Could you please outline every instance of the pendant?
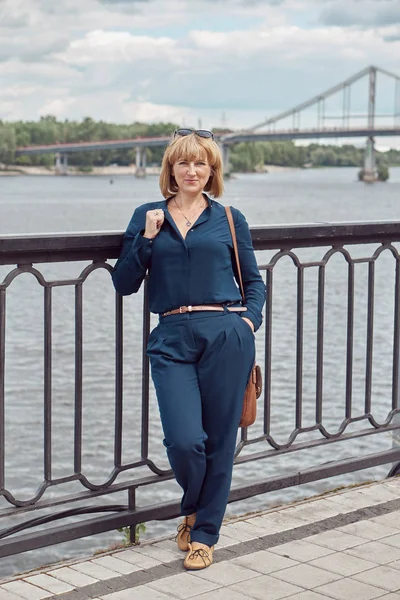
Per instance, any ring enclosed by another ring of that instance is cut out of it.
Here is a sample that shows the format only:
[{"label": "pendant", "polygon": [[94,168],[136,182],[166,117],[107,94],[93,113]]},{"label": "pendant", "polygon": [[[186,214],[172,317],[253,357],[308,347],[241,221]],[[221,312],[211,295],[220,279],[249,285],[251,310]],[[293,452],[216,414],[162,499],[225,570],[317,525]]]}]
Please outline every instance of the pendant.
[{"label": "pendant", "polygon": [[191,226],[191,223],[188,219],[186,222],[186,226],[189,227]]}]

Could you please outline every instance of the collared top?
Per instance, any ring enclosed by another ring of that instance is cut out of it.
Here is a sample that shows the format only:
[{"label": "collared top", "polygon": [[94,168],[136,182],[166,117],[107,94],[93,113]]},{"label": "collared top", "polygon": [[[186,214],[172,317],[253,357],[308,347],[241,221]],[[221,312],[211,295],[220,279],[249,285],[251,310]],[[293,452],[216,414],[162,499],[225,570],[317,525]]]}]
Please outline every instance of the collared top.
[{"label": "collared top", "polygon": [[[182,306],[231,302],[241,302],[233,244],[224,206],[204,195],[209,204],[188,231],[185,240],[179,231],[168,209],[166,200],[144,204],[136,208],[124,236],[121,254],[112,272],[112,277],[115,289],[124,296],[138,291],[148,270],[149,276],[149,306],[151,312],[162,313]],[[240,314],[251,320],[256,331],[263,321],[261,312],[265,301],[265,286],[257,265],[248,224],[243,214],[232,206],[232,214],[234,219],[247,311]],[[159,233],[154,239],[143,238],[147,210],[163,209],[165,218]]]}]

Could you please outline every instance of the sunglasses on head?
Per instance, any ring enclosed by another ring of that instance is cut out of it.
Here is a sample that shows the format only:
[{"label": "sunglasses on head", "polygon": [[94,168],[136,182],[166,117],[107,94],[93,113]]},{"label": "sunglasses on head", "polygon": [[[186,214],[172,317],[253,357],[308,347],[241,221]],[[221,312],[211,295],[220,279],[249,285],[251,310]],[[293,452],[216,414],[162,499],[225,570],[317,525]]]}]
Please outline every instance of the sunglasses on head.
[{"label": "sunglasses on head", "polygon": [[207,130],[202,130],[204,129],[196,130],[183,128],[181,129],[176,129],[174,132],[174,137],[178,135],[181,136],[187,136],[193,133],[194,133],[200,137],[204,138],[208,138],[214,139],[214,136],[212,132]]}]

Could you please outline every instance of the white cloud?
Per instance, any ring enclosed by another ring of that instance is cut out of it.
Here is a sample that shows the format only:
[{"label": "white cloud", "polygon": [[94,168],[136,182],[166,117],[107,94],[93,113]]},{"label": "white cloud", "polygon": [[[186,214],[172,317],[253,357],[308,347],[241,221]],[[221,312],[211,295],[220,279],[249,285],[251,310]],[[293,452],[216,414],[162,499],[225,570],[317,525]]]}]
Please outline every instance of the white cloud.
[{"label": "white cloud", "polygon": [[59,118],[64,118],[68,116],[68,110],[76,101],[76,99],[70,97],[68,98],[59,98],[51,100],[44,105],[39,109],[39,115],[42,116],[50,115],[55,116]]},{"label": "white cloud", "polygon": [[[322,3],[315,0],[254,1],[238,0],[160,0],[113,2],[71,0],[55,3],[51,0],[0,0],[0,119],[23,118],[35,119],[44,114],[52,113],[61,118],[81,118],[85,115],[117,122],[139,120],[153,121],[166,120],[196,124],[200,116],[207,127],[219,124],[223,111],[231,127],[247,127],[313,96],[370,64],[377,64],[391,71],[400,71],[397,58],[400,54],[399,28],[394,24],[367,27],[362,12],[366,8],[390,7],[393,0],[346,0],[348,10],[356,7],[360,14],[359,25],[321,25],[321,11],[341,6],[342,0],[332,0]],[[353,96],[355,105],[366,100],[365,88]],[[386,95],[391,108],[393,104],[389,91]]]},{"label": "white cloud", "polygon": [[66,51],[55,56],[67,64],[82,65],[88,65],[92,63],[140,62],[149,59],[158,60],[169,59],[174,60],[175,41],[166,37],[135,36],[127,32],[95,30],[87,33],[83,39],[73,40]]},{"label": "white cloud", "polygon": [[26,96],[30,96],[40,89],[36,86],[28,86],[21,84],[16,84],[6,88],[2,88],[1,92],[2,98],[18,98],[16,99],[22,98]]}]

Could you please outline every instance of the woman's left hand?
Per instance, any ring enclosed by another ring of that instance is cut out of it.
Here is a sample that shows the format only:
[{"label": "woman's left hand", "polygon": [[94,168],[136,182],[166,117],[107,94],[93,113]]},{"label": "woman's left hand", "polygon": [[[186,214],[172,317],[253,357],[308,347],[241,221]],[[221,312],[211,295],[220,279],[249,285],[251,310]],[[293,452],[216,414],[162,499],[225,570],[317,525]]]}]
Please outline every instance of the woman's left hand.
[{"label": "woman's left hand", "polygon": [[251,320],[245,317],[242,317],[243,320],[248,324],[254,334],[254,326]]}]

